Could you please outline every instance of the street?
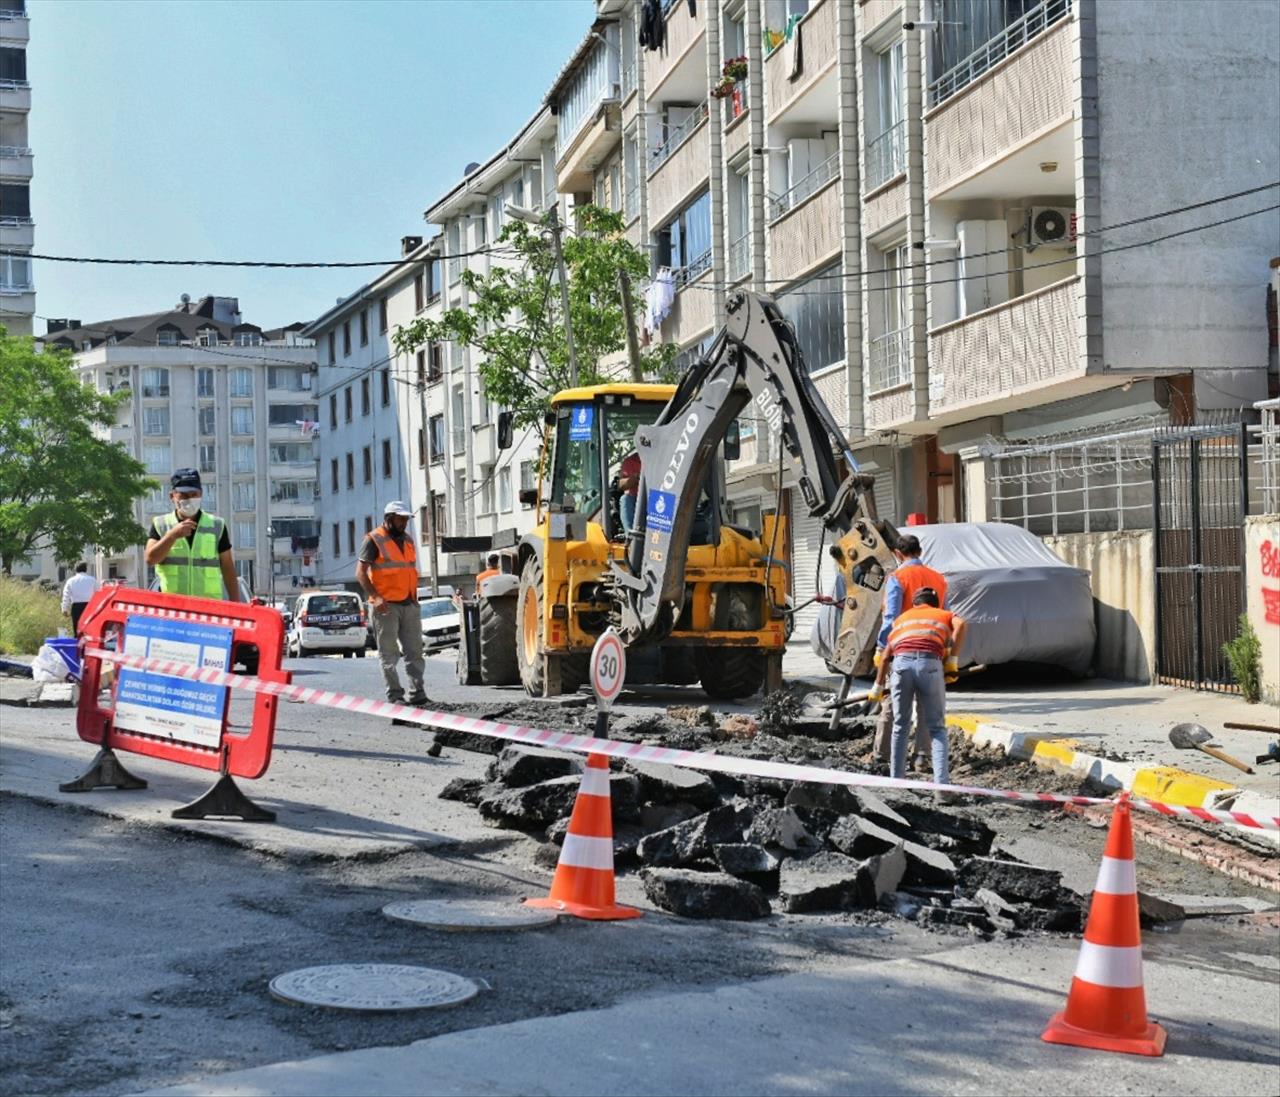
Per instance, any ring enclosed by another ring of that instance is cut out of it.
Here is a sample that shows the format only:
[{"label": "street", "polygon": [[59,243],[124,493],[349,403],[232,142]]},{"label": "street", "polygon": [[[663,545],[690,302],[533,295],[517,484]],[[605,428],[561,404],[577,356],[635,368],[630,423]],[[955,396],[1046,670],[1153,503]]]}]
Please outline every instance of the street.
[{"label": "street", "polygon": [[[54,790],[93,754],[72,732],[70,710],[2,709],[0,936],[5,943],[0,1008],[0,1094],[123,1093],[182,1086],[191,1093],[877,1092],[1271,1092],[1280,1058],[1280,981],[1274,912],[1190,920],[1144,934],[1148,1009],[1169,1031],[1169,1053],[1157,1062],[1044,1045],[1038,1033],[1064,1000],[1079,943],[1071,936],[1037,934],[980,942],[964,929],[928,929],[882,912],[774,916],[757,923],[688,921],[654,910],[631,873],[619,877],[619,899],[645,908],[644,919],[617,925],[564,920],[553,928],[520,933],[450,934],[388,921],[379,908],[396,899],[544,895],[550,877],[529,837],[485,825],[471,807],[435,798],[448,779],[480,775],[490,758],[453,748],[432,760],[423,751],[430,733],[323,708],[285,704],[279,717],[274,764],[262,782],[241,782],[248,794],[281,814],[277,824],[173,823],[167,812],[208,785],[200,772],[124,755],[150,789],[69,796]],[[397,962],[436,967],[482,981],[480,996],[453,1009],[367,1016],[286,1005],[267,994],[269,979],[291,969],[335,962]],[[1028,831],[1026,809],[1000,804],[982,809],[1003,845],[1056,862],[1072,888],[1090,890],[1106,833],[1054,813]],[[1144,844],[1138,851],[1138,887],[1158,893],[1214,895],[1274,909],[1274,897]],[[377,697],[377,661],[328,658],[289,661],[298,682]],[[448,655],[428,660],[432,700],[471,700],[480,712],[523,703],[520,693],[457,688]]]}]

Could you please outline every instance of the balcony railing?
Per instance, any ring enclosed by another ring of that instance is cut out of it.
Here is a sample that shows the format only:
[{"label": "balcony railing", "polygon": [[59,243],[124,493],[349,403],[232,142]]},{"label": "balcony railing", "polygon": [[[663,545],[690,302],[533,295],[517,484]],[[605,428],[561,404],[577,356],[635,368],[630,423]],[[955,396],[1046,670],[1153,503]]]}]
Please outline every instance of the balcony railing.
[{"label": "balcony railing", "polygon": [[728,256],[729,277],[730,281],[736,281],[747,276],[750,272],[750,235],[748,231],[731,243]]},{"label": "balcony railing", "polygon": [[638,182],[626,192],[624,199],[624,213],[627,221],[629,222],[635,219],[639,216],[640,196],[640,188]]},{"label": "balcony railing", "polygon": [[908,364],[907,347],[909,328],[902,328],[873,339],[870,346],[869,391],[873,394],[904,384],[908,379]]},{"label": "balcony railing", "polygon": [[831,156],[810,173],[802,178],[787,191],[772,201],[770,220],[776,220],[815,193],[839,174],[839,157],[838,153]]},{"label": "balcony railing", "polygon": [[454,455],[460,455],[466,453],[467,432],[465,428],[452,430],[452,450]]},{"label": "balcony railing", "polygon": [[[929,85],[929,106],[935,106],[943,102],[1020,48],[1068,16],[1072,9],[1073,0],[1046,0],[1005,27],[972,53],[948,69]],[[941,17],[945,21],[945,11]]]},{"label": "balcony railing", "polygon": [[35,224],[33,217],[29,215],[5,215],[0,217],[0,226],[5,227],[14,227]]},{"label": "balcony railing", "polygon": [[27,79],[0,79],[0,90],[6,90],[29,89],[31,85]]},{"label": "balcony railing", "polygon": [[29,147],[0,145],[0,158],[16,158],[31,157],[34,151]]},{"label": "balcony railing", "polygon": [[460,279],[462,268],[462,258],[449,258],[447,262],[447,277],[450,285],[456,284]]},{"label": "balcony railing", "polygon": [[866,177],[865,190],[872,190],[884,184],[905,170],[905,120],[900,120],[868,143],[866,153]]},{"label": "balcony railing", "polygon": [[637,88],[637,67],[635,61],[632,64],[624,68],[621,75],[621,94],[624,99],[632,93]]},{"label": "balcony railing", "polygon": [[649,169],[651,173],[657,170],[692,134],[708,118],[709,108],[707,102],[703,101],[691,112],[689,116],[670,131],[666,139],[652,150]]},{"label": "balcony railing", "polygon": [[677,289],[686,285],[711,267],[712,250],[709,248],[685,265],[672,271],[674,283]]}]

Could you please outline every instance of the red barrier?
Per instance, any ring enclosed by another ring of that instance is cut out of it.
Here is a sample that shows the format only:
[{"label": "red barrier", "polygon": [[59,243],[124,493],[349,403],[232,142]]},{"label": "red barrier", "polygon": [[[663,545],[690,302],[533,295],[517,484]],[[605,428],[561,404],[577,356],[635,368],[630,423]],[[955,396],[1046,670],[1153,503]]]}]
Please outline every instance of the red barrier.
[{"label": "red barrier", "polygon": [[[204,716],[201,733],[175,731],[172,738],[121,726],[117,711],[120,678],[112,677],[107,695],[103,682],[104,662],[99,658],[85,657],[76,731],[83,740],[102,747],[97,763],[83,778],[62,787],[67,791],[85,791],[97,787],[143,787],[109,752],[117,749],[222,773],[222,780],[214,787],[224,794],[215,804],[230,805],[226,795],[240,795],[229,777],[259,778],[266,772],[270,761],[279,699],[266,694],[255,694],[250,725],[247,729],[228,726],[228,705],[222,706],[221,727]],[[268,682],[289,683],[291,675],[282,669],[284,624],[279,612],[266,606],[168,594],[115,585],[97,591],[80,617],[81,652],[102,647],[128,651],[130,619],[135,622],[135,633],[142,634],[139,620],[211,627],[231,632],[232,666],[256,648],[256,676]],[[195,727],[197,718],[172,709],[168,722]],[[204,813],[248,815],[233,809]]]}]

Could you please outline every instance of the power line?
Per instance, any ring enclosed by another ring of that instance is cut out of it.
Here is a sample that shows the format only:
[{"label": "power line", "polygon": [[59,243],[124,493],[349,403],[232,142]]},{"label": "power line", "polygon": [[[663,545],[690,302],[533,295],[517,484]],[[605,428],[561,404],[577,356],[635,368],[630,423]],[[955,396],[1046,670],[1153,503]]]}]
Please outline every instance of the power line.
[{"label": "power line", "polygon": [[54,255],[4,249],[0,254],[50,262],[120,266],[141,266],[297,269],[342,269],[399,266],[409,262],[416,264],[489,255],[504,254],[505,258],[519,253],[513,248],[505,245],[501,247],[485,247],[470,251],[448,254],[424,256],[413,260],[403,257],[393,260],[359,261],[271,261],[249,260],[185,259],[118,258]]}]

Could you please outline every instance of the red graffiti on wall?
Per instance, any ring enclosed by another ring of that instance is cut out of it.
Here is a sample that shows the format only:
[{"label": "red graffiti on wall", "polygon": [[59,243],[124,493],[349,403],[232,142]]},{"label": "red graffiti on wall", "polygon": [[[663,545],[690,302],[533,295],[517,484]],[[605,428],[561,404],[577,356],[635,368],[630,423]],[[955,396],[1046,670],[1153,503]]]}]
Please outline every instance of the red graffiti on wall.
[{"label": "red graffiti on wall", "polygon": [[[1259,552],[1260,568],[1263,578],[1280,578],[1280,552],[1269,538],[1261,544]],[[1263,587],[1264,619],[1267,624],[1280,625],[1280,590]]]}]

